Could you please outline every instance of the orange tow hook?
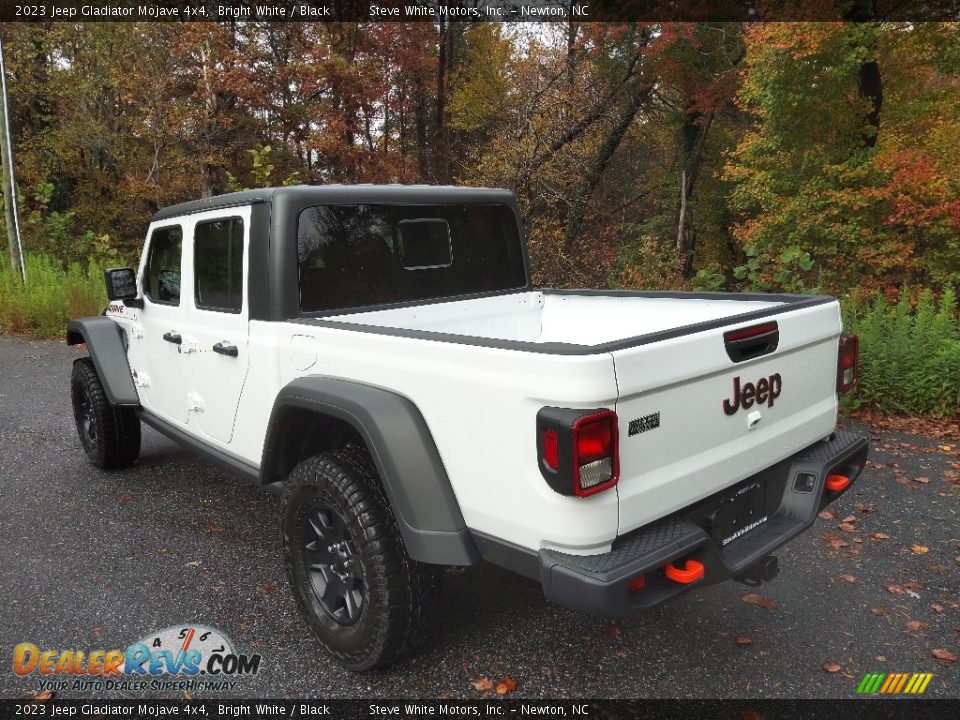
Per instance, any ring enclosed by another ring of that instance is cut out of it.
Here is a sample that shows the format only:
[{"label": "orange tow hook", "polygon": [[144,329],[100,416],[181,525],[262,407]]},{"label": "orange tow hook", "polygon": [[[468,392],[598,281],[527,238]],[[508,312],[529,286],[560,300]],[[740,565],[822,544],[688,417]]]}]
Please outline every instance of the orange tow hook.
[{"label": "orange tow hook", "polygon": [[832,474],[827,477],[825,485],[826,489],[834,492],[838,492],[844,490],[849,486],[851,481],[849,477],[838,474]]},{"label": "orange tow hook", "polygon": [[695,560],[687,560],[684,568],[678,568],[672,562],[664,567],[666,577],[671,580],[681,584],[689,584],[701,579],[704,575],[704,568],[703,564]]}]

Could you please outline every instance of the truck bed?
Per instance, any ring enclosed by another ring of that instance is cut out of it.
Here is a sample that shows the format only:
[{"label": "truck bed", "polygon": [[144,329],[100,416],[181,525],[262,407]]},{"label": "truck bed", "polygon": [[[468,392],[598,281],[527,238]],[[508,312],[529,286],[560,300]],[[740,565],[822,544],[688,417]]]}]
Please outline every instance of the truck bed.
[{"label": "truck bed", "polygon": [[[369,329],[376,328],[489,340],[502,344],[529,343],[545,346],[542,350],[564,345],[603,351],[614,349],[625,341],[670,333],[702,324],[735,319],[742,315],[757,316],[776,313],[798,296],[752,296],[703,293],[621,293],[617,291],[575,291],[545,290],[522,292],[329,316],[325,320],[330,323],[354,325]],[[805,296],[799,302],[815,299]]]}]

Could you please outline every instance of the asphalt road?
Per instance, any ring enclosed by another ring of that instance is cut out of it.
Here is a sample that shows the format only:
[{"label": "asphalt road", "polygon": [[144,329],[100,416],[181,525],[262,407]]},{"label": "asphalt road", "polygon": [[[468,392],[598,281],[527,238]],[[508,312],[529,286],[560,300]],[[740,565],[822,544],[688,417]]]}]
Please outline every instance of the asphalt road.
[{"label": "asphalt road", "polygon": [[[866,672],[933,672],[926,696],[960,698],[960,666],[936,661],[930,651],[941,648],[960,656],[960,491],[957,446],[918,436],[872,433],[872,462],[854,489],[835,505],[836,518],[818,520],[813,529],[780,552],[781,575],[757,591],[733,582],[709,587],[648,613],[616,622],[585,616],[545,602],[537,584],[488,565],[447,573],[444,599],[427,650],[396,667],[364,676],[348,673],[326,658],[305,630],[287,586],[279,549],[279,500],[198,459],[145,427],[141,461],[129,471],[103,473],[87,463],[76,436],[67,393],[71,361],[83,351],[61,344],[0,337],[0,697],[23,697],[37,686],[37,676],[18,677],[11,671],[14,645],[24,642],[59,649],[123,648],[153,630],[192,621],[221,629],[243,652],[263,654],[260,674],[238,679],[232,697],[496,697],[473,687],[478,679],[517,681],[511,697],[851,697]],[[753,591],[773,603],[752,604],[742,599]],[[846,530],[837,527],[848,515],[855,518]]]}]

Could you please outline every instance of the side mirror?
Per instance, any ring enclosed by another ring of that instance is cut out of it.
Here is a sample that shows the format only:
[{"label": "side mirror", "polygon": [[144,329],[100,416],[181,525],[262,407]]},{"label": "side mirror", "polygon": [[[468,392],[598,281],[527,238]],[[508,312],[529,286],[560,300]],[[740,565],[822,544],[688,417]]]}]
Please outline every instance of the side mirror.
[{"label": "side mirror", "polygon": [[136,276],[134,270],[130,268],[112,268],[104,271],[104,275],[108,299],[113,300],[124,300],[136,298],[138,293],[136,283]]}]

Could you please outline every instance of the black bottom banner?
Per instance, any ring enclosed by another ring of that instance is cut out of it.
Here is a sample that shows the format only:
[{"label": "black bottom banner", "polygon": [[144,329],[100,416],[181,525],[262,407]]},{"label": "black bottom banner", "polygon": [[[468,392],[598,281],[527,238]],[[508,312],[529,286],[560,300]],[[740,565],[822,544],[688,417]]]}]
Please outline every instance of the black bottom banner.
[{"label": "black bottom banner", "polygon": [[228,718],[331,718],[350,720],[357,718],[522,718],[527,717],[612,719],[689,720],[700,718],[711,720],[796,720],[810,718],[854,720],[891,719],[918,720],[960,717],[960,700],[904,699],[883,700],[528,700],[238,700],[225,699],[191,700],[56,700],[0,700],[0,718],[134,718],[173,717],[213,719]]}]

